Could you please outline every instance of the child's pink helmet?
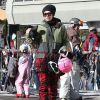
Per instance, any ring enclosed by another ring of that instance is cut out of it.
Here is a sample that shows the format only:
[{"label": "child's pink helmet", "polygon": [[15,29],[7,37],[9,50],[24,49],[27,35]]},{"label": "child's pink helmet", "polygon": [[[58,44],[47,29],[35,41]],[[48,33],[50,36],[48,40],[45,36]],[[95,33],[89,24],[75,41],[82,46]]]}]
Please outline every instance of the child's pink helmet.
[{"label": "child's pink helmet", "polygon": [[70,72],[72,69],[72,61],[68,58],[67,57],[59,59],[58,63],[58,67],[61,72],[66,73]]}]

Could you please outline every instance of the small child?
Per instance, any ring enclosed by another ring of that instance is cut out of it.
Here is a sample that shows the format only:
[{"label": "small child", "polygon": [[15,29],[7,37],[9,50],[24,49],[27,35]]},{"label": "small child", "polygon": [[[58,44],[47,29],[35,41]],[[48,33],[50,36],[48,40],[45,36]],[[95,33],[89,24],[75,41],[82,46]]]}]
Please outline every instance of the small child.
[{"label": "small child", "polygon": [[[16,95],[17,99],[19,97],[21,97],[29,98],[29,82],[30,68],[31,67],[30,60],[30,52],[29,54],[30,49],[29,45],[23,44],[20,46],[20,50],[22,53],[22,55],[19,59],[18,64],[18,75],[15,82],[17,92]],[[23,95],[23,89],[25,93],[25,95]]]},{"label": "small child", "polygon": [[59,83],[59,96],[60,100],[69,100],[70,92],[71,78],[71,74],[70,76],[72,69],[72,63],[71,59],[73,58],[73,54],[70,52],[68,52],[66,46],[64,46],[60,48],[59,53],[60,54],[58,62],[58,66],[60,70],[62,73],[60,76]]}]

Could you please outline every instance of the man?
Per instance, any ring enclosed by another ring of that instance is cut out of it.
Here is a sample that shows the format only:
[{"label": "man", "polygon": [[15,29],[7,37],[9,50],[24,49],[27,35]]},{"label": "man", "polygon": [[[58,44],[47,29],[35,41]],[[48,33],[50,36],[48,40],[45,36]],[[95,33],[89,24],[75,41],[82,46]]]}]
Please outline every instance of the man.
[{"label": "man", "polygon": [[79,94],[79,88],[80,74],[80,70],[79,61],[77,60],[81,59],[78,57],[80,57],[79,52],[80,54],[80,44],[81,42],[79,36],[79,27],[83,25],[83,23],[80,19],[76,18],[72,18],[70,21],[70,24],[68,28],[67,29],[67,34],[72,48],[72,52],[73,52],[75,57],[73,59],[73,67],[71,75],[71,82],[70,95],[70,99],[73,100],[82,100],[82,98]]},{"label": "man", "polygon": [[[58,60],[58,52],[60,48],[64,45],[66,45],[66,32],[65,28],[62,24],[60,19],[53,17],[55,16],[56,8],[54,5],[47,5],[43,8],[42,12],[43,18],[42,24],[37,26],[37,32],[44,31],[44,33],[42,35],[42,41],[38,47],[37,50],[36,54],[36,58],[35,62],[38,73],[40,83],[39,92],[39,100],[56,100],[57,98],[57,92],[58,84],[57,86],[58,80],[59,75],[54,73],[49,70],[48,62],[51,61],[57,62]],[[27,32],[29,31],[28,29]]]}]

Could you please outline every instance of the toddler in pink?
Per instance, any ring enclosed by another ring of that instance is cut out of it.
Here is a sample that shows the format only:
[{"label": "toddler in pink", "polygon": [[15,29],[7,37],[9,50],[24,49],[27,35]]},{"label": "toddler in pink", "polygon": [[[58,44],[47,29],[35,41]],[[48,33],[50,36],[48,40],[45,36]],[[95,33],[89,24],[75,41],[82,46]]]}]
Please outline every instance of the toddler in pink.
[{"label": "toddler in pink", "polygon": [[[18,69],[18,75],[15,82],[17,93],[16,92],[16,97],[20,97],[24,96],[26,98],[29,98],[29,82],[30,68],[31,67],[30,63],[30,59],[28,58],[30,58],[30,54],[28,52],[28,47],[26,47],[28,46],[24,47],[22,51],[23,51],[23,55],[19,58],[18,65],[19,66]],[[23,95],[23,90],[25,94],[26,95]]]}]

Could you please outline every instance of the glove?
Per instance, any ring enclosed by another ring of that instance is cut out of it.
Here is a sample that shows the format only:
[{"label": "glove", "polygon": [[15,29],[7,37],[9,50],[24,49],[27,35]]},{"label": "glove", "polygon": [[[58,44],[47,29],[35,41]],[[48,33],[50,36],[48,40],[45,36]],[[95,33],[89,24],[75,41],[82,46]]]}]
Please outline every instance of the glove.
[{"label": "glove", "polygon": [[29,28],[26,30],[26,37],[30,39],[31,42],[32,40],[31,44],[33,45],[33,43],[36,47],[36,45],[39,46],[42,41],[42,35],[45,33],[44,30],[40,30],[38,33],[37,30],[38,26],[33,26],[35,27]]},{"label": "glove", "polygon": [[36,39],[38,34],[37,30],[37,26],[36,26],[32,28],[31,28],[29,32],[29,38],[31,38],[34,42],[35,40]]}]

